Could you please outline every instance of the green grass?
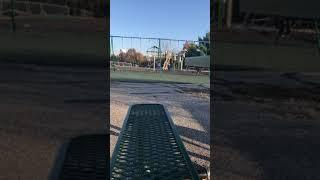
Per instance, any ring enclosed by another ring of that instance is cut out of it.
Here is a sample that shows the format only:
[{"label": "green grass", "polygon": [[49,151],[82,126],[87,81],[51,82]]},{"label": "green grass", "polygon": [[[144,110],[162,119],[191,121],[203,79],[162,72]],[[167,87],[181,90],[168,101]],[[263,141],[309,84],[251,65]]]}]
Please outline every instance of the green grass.
[{"label": "green grass", "polygon": [[158,73],[146,72],[110,72],[111,77],[111,81],[117,81],[136,82],[140,82],[159,83],[157,82],[166,83],[180,83],[201,84],[209,84],[210,80],[209,76],[203,75],[198,76],[194,75],[186,75],[176,74],[165,72]]}]

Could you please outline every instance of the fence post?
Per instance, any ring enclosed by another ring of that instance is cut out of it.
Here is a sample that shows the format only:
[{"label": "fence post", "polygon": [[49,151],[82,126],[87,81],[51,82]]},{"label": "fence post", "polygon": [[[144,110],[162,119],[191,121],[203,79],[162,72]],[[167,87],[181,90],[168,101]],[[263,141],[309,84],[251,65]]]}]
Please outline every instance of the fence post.
[{"label": "fence post", "polygon": [[27,0],[25,2],[26,8],[26,12],[32,14],[30,4],[31,3]]},{"label": "fence post", "polygon": [[159,37],[158,42],[159,40],[158,51],[158,55],[160,62],[160,72],[162,72],[161,58],[161,40]]},{"label": "fence post", "polygon": [[15,8],[15,4],[14,0],[11,0],[11,20],[12,26],[12,30],[14,33],[16,29],[15,20],[15,11],[14,13]]},{"label": "fence post", "polygon": [[218,22],[218,26],[217,30],[220,31],[222,27],[221,28],[222,24],[222,11],[221,13],[222,9],[222,2],[221,1],[223,0],[218,0],[217,3],[218,19],[217,17]]},{"label": "fence post", "polygon": [[0,17],[2,14],[3,4],[3,0],[0,0]]},{"label": "fence post", "polygon": [[70,13],[71,11],[69,6],[65,5],[65,6],[67,10],[67,16],[70,16]]},{"label": "fence post", "polygon": [[153,71],[155,71],[155,56],[153,56],[154,63],[153,64]]},{"label": "fence post", "polygon": [[227,16],[227,21],[226,25],[227,23],[227,28],[230,29],[232,25],[233,8],[233,0],[228,0],[227,6],[228,10],[227,8],[227,14],[226,12]]},{"label": "fence post", "polygon": [[40,5],[40,14],[43,15],[47,15],[46,11],[43,9],[43,3],[38,4]]},{"label": "fence post", "polygon": [[111,37],[111,51],[114,56],[113,42],[113,37]]}]

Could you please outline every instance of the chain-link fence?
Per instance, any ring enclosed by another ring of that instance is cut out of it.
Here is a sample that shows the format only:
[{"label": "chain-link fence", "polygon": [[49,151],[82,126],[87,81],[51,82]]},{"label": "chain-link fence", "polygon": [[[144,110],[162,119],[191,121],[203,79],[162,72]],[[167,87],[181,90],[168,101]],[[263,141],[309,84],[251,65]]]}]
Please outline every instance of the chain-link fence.
[{"label": "chain-link fence", "polygon": [[164,70],[169,71],[180,71],[186,69],[185,58],[189,56],[203,56],[210,55],[210,42],[199,39],[200,40],[185,40],[171,39],[159,38],[139,37],[117,36],[110,36],[110,61],[111,65],[114,69],[112,70],[137,71],[160,71]]},{"label": "chain-link fence", "polygon": [[102,17],[105,13],[105,9],[103,1],[98,1],[92,2],[81,0],[74,1],[62,0],[57,1],[43,0],[16,0],[18,1],[12,0],[0,0],[0,16],[11,16],[13,11],[15,16],[19,16],[42,15],[59,15],[82,16],[86,16],[93,17],[91,16]]}]

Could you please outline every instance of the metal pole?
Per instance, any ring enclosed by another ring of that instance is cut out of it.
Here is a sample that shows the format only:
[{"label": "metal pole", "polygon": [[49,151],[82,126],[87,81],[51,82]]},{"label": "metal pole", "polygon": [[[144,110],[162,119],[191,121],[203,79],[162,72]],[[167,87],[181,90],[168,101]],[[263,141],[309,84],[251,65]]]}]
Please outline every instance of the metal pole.
[{"label": "metal pole", "polygon": [[123,48],[123,36],[122,38],[122,50]]},{"label": "metal pole", "polygon": [[177,59],[175,54],[173,55],[174,57],[173,66],[174,72],[176,69],[176,63]]},{"label": "metal pole", "polygon": [[153,64],[153,71],[155,71],[155,56],[153,56],[154,63]]},{"label": "metal pole", "polygon": [[0,0],[0,15],[2,15],[3,4],[3,0]]},{"label": "metal pole", "polygon": [[227,9],[228,7],[227,12],[227,20],[226,25],[227,23],[227,28],[230,29],[232,24],[233,9],[233,0],[228,0]]},{"label": "metal pole", "polygon": [[162,68],[161,61],[161,41],[159,37],[158,41],[159,45],[158,43],[158,55],[160,62],[160,73]]},{"label": "metal pole", "polygon": [[31,13],[30,4],[31,3],[27,0],[25,0],[26,10],[28,13]]},{"label": "metal pole", "polygon": [[222,11],[221,13],[222,9],[222,0],[219,0],[217,1],[218,5],[217,3],[218,8],[217,6],[218,12],[218,30],[221,30],[222,26],[221,28],[222,24]]},{"label": "metal pole", "polygon": [[112,54],[114,54],[113,42],[113,38],[111,36],[111,48],[112,52],[111,50]]},{"label": "metal pole", "polygon": [[15,21],[15,11],[14,13],[15,6],[14,8],[15,3],[14,0],[11,0],[11,18],[12,28],[12,32],[15,32],[16,28]]}]

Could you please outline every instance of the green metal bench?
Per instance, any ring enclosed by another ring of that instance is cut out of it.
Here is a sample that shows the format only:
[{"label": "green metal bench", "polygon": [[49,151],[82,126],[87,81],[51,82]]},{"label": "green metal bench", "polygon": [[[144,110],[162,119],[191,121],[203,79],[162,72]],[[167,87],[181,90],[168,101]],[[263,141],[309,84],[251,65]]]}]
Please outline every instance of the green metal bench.
[{"label": "green metal bench", "polygon": [[168,115],[167,110],[160,104],[136,104],[131,106],[130,106],[118,140],[112,156],[110,169],[111,175],[111,179],[176,179],[199,179],[197,172],[193,166],[185,148],[175,128],[173,122]]}]

